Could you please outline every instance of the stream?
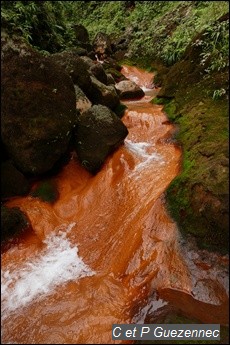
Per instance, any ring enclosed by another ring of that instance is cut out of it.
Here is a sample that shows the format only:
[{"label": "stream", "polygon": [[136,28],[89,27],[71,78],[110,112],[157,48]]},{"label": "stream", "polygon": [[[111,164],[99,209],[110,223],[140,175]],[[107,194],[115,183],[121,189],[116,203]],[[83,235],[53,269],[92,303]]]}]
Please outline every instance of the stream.
[{"label": "stream", "polygon": [[2,252],[2,343],[33,344],[86,344],[121,343],[111,339],[112,323],[143,323],[150,314],[156,323],[170,306],[184,315],[198,320],[198,322],[228,324],[228,287],[227,258],[217,254],[197,250],[192,243],[185,243],[178,230],[177,226],[168,214],[165,202],[164,193],[171,182],[180,172],[182,152],[172,139],[175,128],[169,121],[161,106],[149,103],[156,94],[156,89],[148,89],[154,75],[132,66],[123,66],[122,73],[142,87],[146,95],[140,100],[127,100],[122,102],[128,107],[122,120],[128,129],[129,133],[123,144],[118,150],[108,157],[101,170],[94,177],[80,165],[74,154],[69,162],[54,178],[58,186],[59,198],[53,205],[30,196],[13,198],[6,203],[9,207],[17,206],[28,215],[32,227]]}]

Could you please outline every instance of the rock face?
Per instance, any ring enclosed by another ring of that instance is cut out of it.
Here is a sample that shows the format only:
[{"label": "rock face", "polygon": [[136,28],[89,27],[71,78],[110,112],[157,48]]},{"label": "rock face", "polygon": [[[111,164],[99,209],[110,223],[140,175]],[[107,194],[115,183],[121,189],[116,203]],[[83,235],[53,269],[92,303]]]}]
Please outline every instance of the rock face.
[{"label": "rock face", "polygon": [[[85,95],[85,100],[87,97],[92,104],[101,104],[113,109],[119,104],[119,97],[115,88],[113,85],[107,85],[111,79],[108,78],[106,73],[104,69],[101,64],[93,60],[86,56],[79,57],[73,52],[63,52],[61,53],[53,54],[50,59],[61,66],[67,71],[76,87],[81,89]],[[76,99],[78,106],[82,107],[82,102],[83,98],[81,93],[80,99]],[[79,97],[79,92],[77,92],[75,97]]]},{"label": "rock face", "polygon": [[49,57],[49,59],[52,63],[56,63],[63,67],[69,75],[73,81],[74,85],[78,85],[82,90],[84,92],[89,90],[91,86],[90,74],[88,70],[91,65],[92,62],[93,65],[93,61],[89,58],[84,57],[80,57],[73,51],[65,51],[65,52],[53,54]]},{"label": "rock face", "polygon": [[88,170],[93,173],[97,172],[100,168],[108,154],[110,153],[120,145],[128,134],[128,130],[122,122],[111,110],[104,106],[100,105],[94,105],[93,107],[83,113],[79,117],[79,123],[76,132],[76,139],[75,145],[77,154],[83,166]]},{"label": "rock face", "polygon": [[25,229],[29,226],[29,221],[22,211],[18,208],[16,207],[12,208],[4,207],[6,206],[1,206],[1,241],[13,236],[17,234],[21,231]]},{"label": "rock face", "polygon": [[115,87],[118,92],[121,99],[136,98],[140,98],[144,96],[144,92],[137,84],[132,81],[128,80],[123,80],[116,84],[115,83]]},{"label": "rock face", "polygon": [[112,84],[108,86],[102,83],[94,77],[91,77],[91,88],[87,93],[87,94],[91,101],[95,104],[101,104],[106,106],[110,108],[110,109],[114,109],[119,103],[119,97],[115,88]]},{"label": "rock face", "polygon": [[26,195],[29,192],[30,188],[30,184],[29,182],[22,173],[17,170],[14,166],[11,161],[7,161],[2,163],[1,164],[1,196],[2,198],[6,198],[16,196]]},{"label": "rock face", "polygon": [[82,48],[86,49],[87,52],[89,52],[93,51],[93,46],[90,44],[88,31],[87,30],[83,25],[79,24],[75,24],[73,27],[73,28],[75,35],[75,39],[74,43],[78,48]]},{"label": "rock face", "polygon": [[10,39],[7,35],[3,36],[2,49],[3,56],[2,63],[2,114],[1,118],[2,128],[2,140],[9,155],[18,169],[23,173],[40,174],[49,171],[62,156],[66,152],[70,139],[72,130],[76,120],[76,107],[74,86],[68,74],[59,66],[50,61],[19,40]]},{"label": "rock face", "polygon": [[108,79],[106,73],[103,68],[101,64],[100,63],[96,63],[91,66],[89,70],[92,74],[94,76],[102,83],[106,85],[108,84]]},{"label": "rock face", "polygon": [[166,195],[170,211],[180,227],[181,232],[185,235],[189,234],[197,238],[197,244],[201,247],[224,252],[228,252],[229,232],[229,153],[228,122],[229,112],[228,99],[225,94],[219,100],[213,100],[214,91],[220,89],[228,90],[229,84],[229,77],[227,69],[208,73],[204,71],[210,67],[211,57],[202,63],[201,46],[196,44],[197,40],[204,39],[207,32],[203,31],[195,37],[184,53],[184,58],[173,65],[162,79],[162,86],[158,95],[165,103],[165,110],[171,120],[175,122],[179,129],[177,137],[183,148],[183,169],[181,174],[176,177],[169,187]]}]

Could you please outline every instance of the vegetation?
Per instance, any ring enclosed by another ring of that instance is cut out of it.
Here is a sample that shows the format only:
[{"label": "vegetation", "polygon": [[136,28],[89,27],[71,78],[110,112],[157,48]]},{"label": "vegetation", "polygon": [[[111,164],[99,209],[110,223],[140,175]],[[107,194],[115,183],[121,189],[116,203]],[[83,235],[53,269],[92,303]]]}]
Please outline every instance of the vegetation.
[{"label": "vegetation", "polygon": [[149,59],[159,59],[170,66],[181,58],[191,40],[201,31],[206,30],[207,34],[204,40],[197,40],[196,45],[203,45],[202,54],[204,62],[212,54],[215,58],[210,68],[217,69],[224,67],[228,62],[228,28],[226,22],[213,25],[216,20],[228,12],[229,1],[136,1],[130,2],[124,1],[26,1],[2,1],[2,24],[14,29],[20,30],[23,36],[34,46],[41,50],[52,52],[60,51],[75,45],[74,24],[83,24],[87,29],[92,40],[99,31],[109,34],[112,38],[116,38],[129,31],[131,36],[129,55],[130,59],[142,57]]},{"label": "vegetation", "polygon": [[51,203],[55,202],[58,199],[59,195],[56,184],[55,185],[54,181],[49,180],[45,180],[41,182],[40,182],[33,192],[31,192],[31,196],[34,197],[40,198],[43,201]]},{"label": "vegetation", "polygon": [[70,21],[72,6],[73,2],[69,1],[2,1],[1,4],[2,11],[1,12],[2,26],[7,28],[9,31],[18,33],[24,37],[30,44],[41,51],[53,53],[64,49],[71,45],[74,38],[74,31],[71,25],[71,19]]}]

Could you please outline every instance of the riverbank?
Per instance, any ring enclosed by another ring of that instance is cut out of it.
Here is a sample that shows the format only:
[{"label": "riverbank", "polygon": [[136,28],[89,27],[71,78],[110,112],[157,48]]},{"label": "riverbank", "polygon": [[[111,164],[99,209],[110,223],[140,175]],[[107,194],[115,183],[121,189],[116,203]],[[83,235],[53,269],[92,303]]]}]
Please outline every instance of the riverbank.
[{"label": "riverbank", "polygon": [[[228,204],[229,193],[228,180],[229,173],[228,168],[229,164],[228,151],[228,98],[227,94],[228,86],[228,71],[224,70],[220,72],[207,73],[197,65],[193,65],[191,52],[185,59],[174,65],[162,79],[162,88],[157,99],[153,102],[164,104],[164,108],[170,120],[178,126],[178,130],[176,134],[176,139],[181,145],[183,149],[183,161],[181,173],[172,183],[167,191],[167,197],[170,213],[178,223],[183,234],[190,234],[195,236],[200,247],[223,252],[228,252],[228,221],[229,217]],[[185,69],[186,67],[187,73],[180,73]]]}]

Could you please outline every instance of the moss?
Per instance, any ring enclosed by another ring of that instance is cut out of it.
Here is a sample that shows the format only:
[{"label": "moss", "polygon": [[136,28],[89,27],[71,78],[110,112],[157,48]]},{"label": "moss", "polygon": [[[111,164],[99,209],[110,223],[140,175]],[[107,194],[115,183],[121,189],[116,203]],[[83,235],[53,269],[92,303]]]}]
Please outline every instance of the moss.
[{"label": "moss", "polygon": [[[228,236],[227,221],[222,221],[221,218],[227,218],[227,213],[226,200],[228,188],[228,135],[227,102],[223,100],[219,100],[218,104],[209,97],[205,85],[207,86],[207,81],[203,79],[198,86],[193,85],[185,90],[179,90],[174,99],[166,102],[164,109],[168,115],[170,120],[174,121],[179,127],[176,138],[183,148],[183,165],[181,174],[172,182],[167,191],[167,199],[170,213],[177,222],[183,234],[192,234],[199,238],[198,245],[203,248],[227,252]],[[201,186],[201,196],[197,195],[196,186]],[[219,204],[219,213],[215,209],[214,204]],[[183,91],[187,93],[187,97],[182,97]],[[200,198],[199,202],[196,200]]]},{"label": "moss", "polygon": [[55,202],[58,198],[59,194],[55,182],[50,180],[46,180],[48,181],[44,181],[40,182],[33,192],[31,194],[32,197],[37,197],[41,199],[43,201],[51,203]]},{"label": "moss", "polygon": [[121,118],[122,118],[124,114],[126,109],[127,109],[127,106],[121,103],[119,103],[113,110],[118,117]]}]

